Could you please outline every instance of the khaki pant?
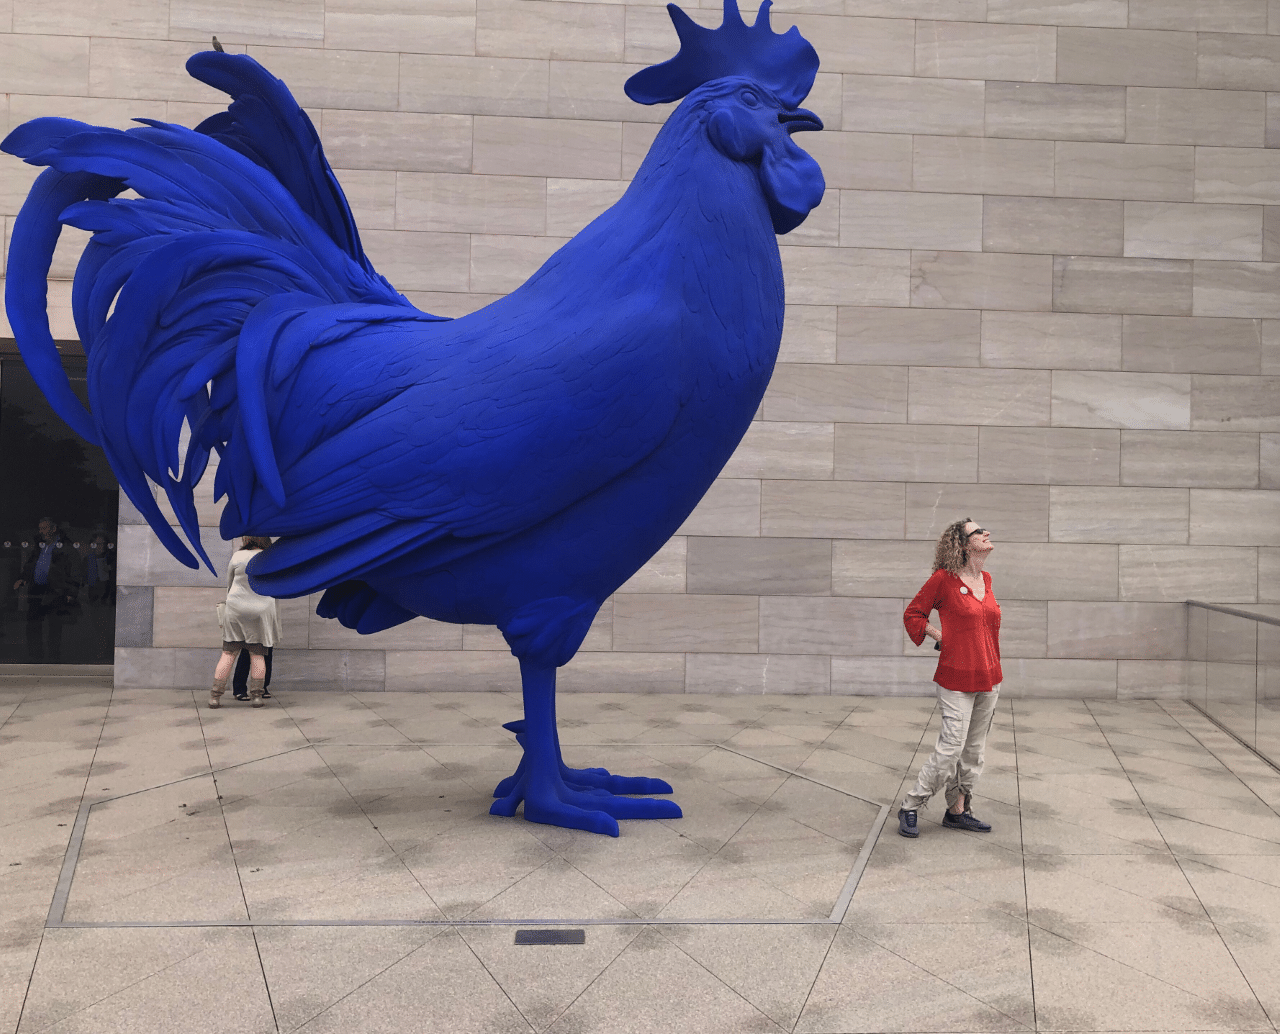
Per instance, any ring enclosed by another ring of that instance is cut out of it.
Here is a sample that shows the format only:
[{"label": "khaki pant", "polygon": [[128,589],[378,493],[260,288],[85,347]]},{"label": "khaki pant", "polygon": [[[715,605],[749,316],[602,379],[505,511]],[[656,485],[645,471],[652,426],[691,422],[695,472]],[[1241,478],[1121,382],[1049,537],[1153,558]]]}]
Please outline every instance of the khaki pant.
[{"label": "khaki pant", "polygon": [[938,687],[937,693],[942,722],[934,752],[922,767],[914,787],[904,798],[901,807],[906,810],[917,810],[924,807],[930,798],[944,787],[948,807],[953,806],[962,795],[968,800],[983,770],[985,743],[994,715],[999,689],[998,685],[988,692],[965,693]]}]

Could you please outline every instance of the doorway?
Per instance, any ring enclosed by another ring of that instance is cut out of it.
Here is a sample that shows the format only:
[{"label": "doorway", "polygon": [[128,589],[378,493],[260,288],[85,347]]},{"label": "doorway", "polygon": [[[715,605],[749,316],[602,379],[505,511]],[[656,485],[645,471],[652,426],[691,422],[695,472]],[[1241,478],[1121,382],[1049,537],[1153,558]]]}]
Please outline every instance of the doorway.
[{"label": "doorway", "polygon": [[[116,592],[116,541],[119,487],[101,449],[82,440],[53,412],[10,342],[0,345],[0,486],[0,664],[111,664],[114,652]],[[77,344],[60,344],[65,369],[77,395],[87,403],[85,358]]]}]

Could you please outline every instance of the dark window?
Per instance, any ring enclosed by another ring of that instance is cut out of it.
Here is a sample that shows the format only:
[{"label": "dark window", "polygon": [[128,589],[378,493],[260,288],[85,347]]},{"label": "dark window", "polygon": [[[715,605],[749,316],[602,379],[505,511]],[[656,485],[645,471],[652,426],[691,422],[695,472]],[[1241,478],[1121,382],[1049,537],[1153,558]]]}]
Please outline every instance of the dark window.
[{"label": "dark window", "polygon": [[[118,485],[102,451],[78,438],[49,407],[20,358],[8,351],[0,361],[0,616],[0,663],[112,663],[114,646]],[[84,356],[64,354],[64,366],[78,395],[86,400]]]}]

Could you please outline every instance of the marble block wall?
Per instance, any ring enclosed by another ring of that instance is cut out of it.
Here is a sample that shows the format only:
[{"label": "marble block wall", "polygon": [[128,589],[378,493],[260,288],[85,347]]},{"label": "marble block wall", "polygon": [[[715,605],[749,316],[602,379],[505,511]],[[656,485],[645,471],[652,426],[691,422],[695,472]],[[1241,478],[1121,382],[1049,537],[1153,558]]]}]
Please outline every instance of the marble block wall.
[{"label": "marble block wall", "polygon": [[[1245,606],[1280,603],[1280,3],[1275,0],[779,0],[774,27],[797,23],[822,53],[822,70],[808,102],[828,128],[796,139],[820,159],[829,185],[825,203],[782,246],[790,307],[779,367],[753,428],[703,504],[659,555],[605,606],[582,652],[561,674],[565,690],[927,694],[936,655],[905,640],[900,610],[928,573],[933,539],[948,521],[967,514],[995,533],[991,567],[1004,612],[1005,693],[1116,697],[1182,693],[1187,597]],[[460,315],[509,291],[625,189],[668,109],[633,105],[620,88],[635,69],[671,56],[674,36],[662,4],[484,0],[0,0],[0,128],[51,113],[122,127],[135,115],[193,124],[222,106],[217,94],[184,76],[182,61],[216,34],[230,50],[247,50],[288,82],[317,124],[377,267],[424,310]],[[318,619],[302,599],[284,604],[281,685],[405,690],[515,688],[516,665],[492,629],[417,623],[365,638]],[[178,566],[126,505],[120,531],[121,615],[116,677],[124,685],[203,685],[213,662],[220,580]],[[73,338],[68,285],[83,235],[68,232],[55,260],[51,305],[57,337]],[[35,171],[0,158],[0,213],[7,235]],[[216,507],[201,500],[207,540],[216,543]],[[695,19],[717,24],[720,0],[705,0]]]}]

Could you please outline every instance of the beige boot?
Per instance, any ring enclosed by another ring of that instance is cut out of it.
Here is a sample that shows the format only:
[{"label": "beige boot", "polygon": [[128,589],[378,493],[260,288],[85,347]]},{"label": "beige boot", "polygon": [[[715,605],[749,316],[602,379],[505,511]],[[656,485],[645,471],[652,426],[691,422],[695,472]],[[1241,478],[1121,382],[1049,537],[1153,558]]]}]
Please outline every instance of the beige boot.
[{"label": "beige boot", "polygon": [[265,678],[257,679],[251,677],[248,681],[248,689],[252,707],[259,708],[264,706],[265,702],[263,698]]},{"label": "beige boot", "polygon": [[214,679],[210,693],[209,706],[213,710],[221,707],[220,699],[226,690],[228,678],[222,679]]}]

